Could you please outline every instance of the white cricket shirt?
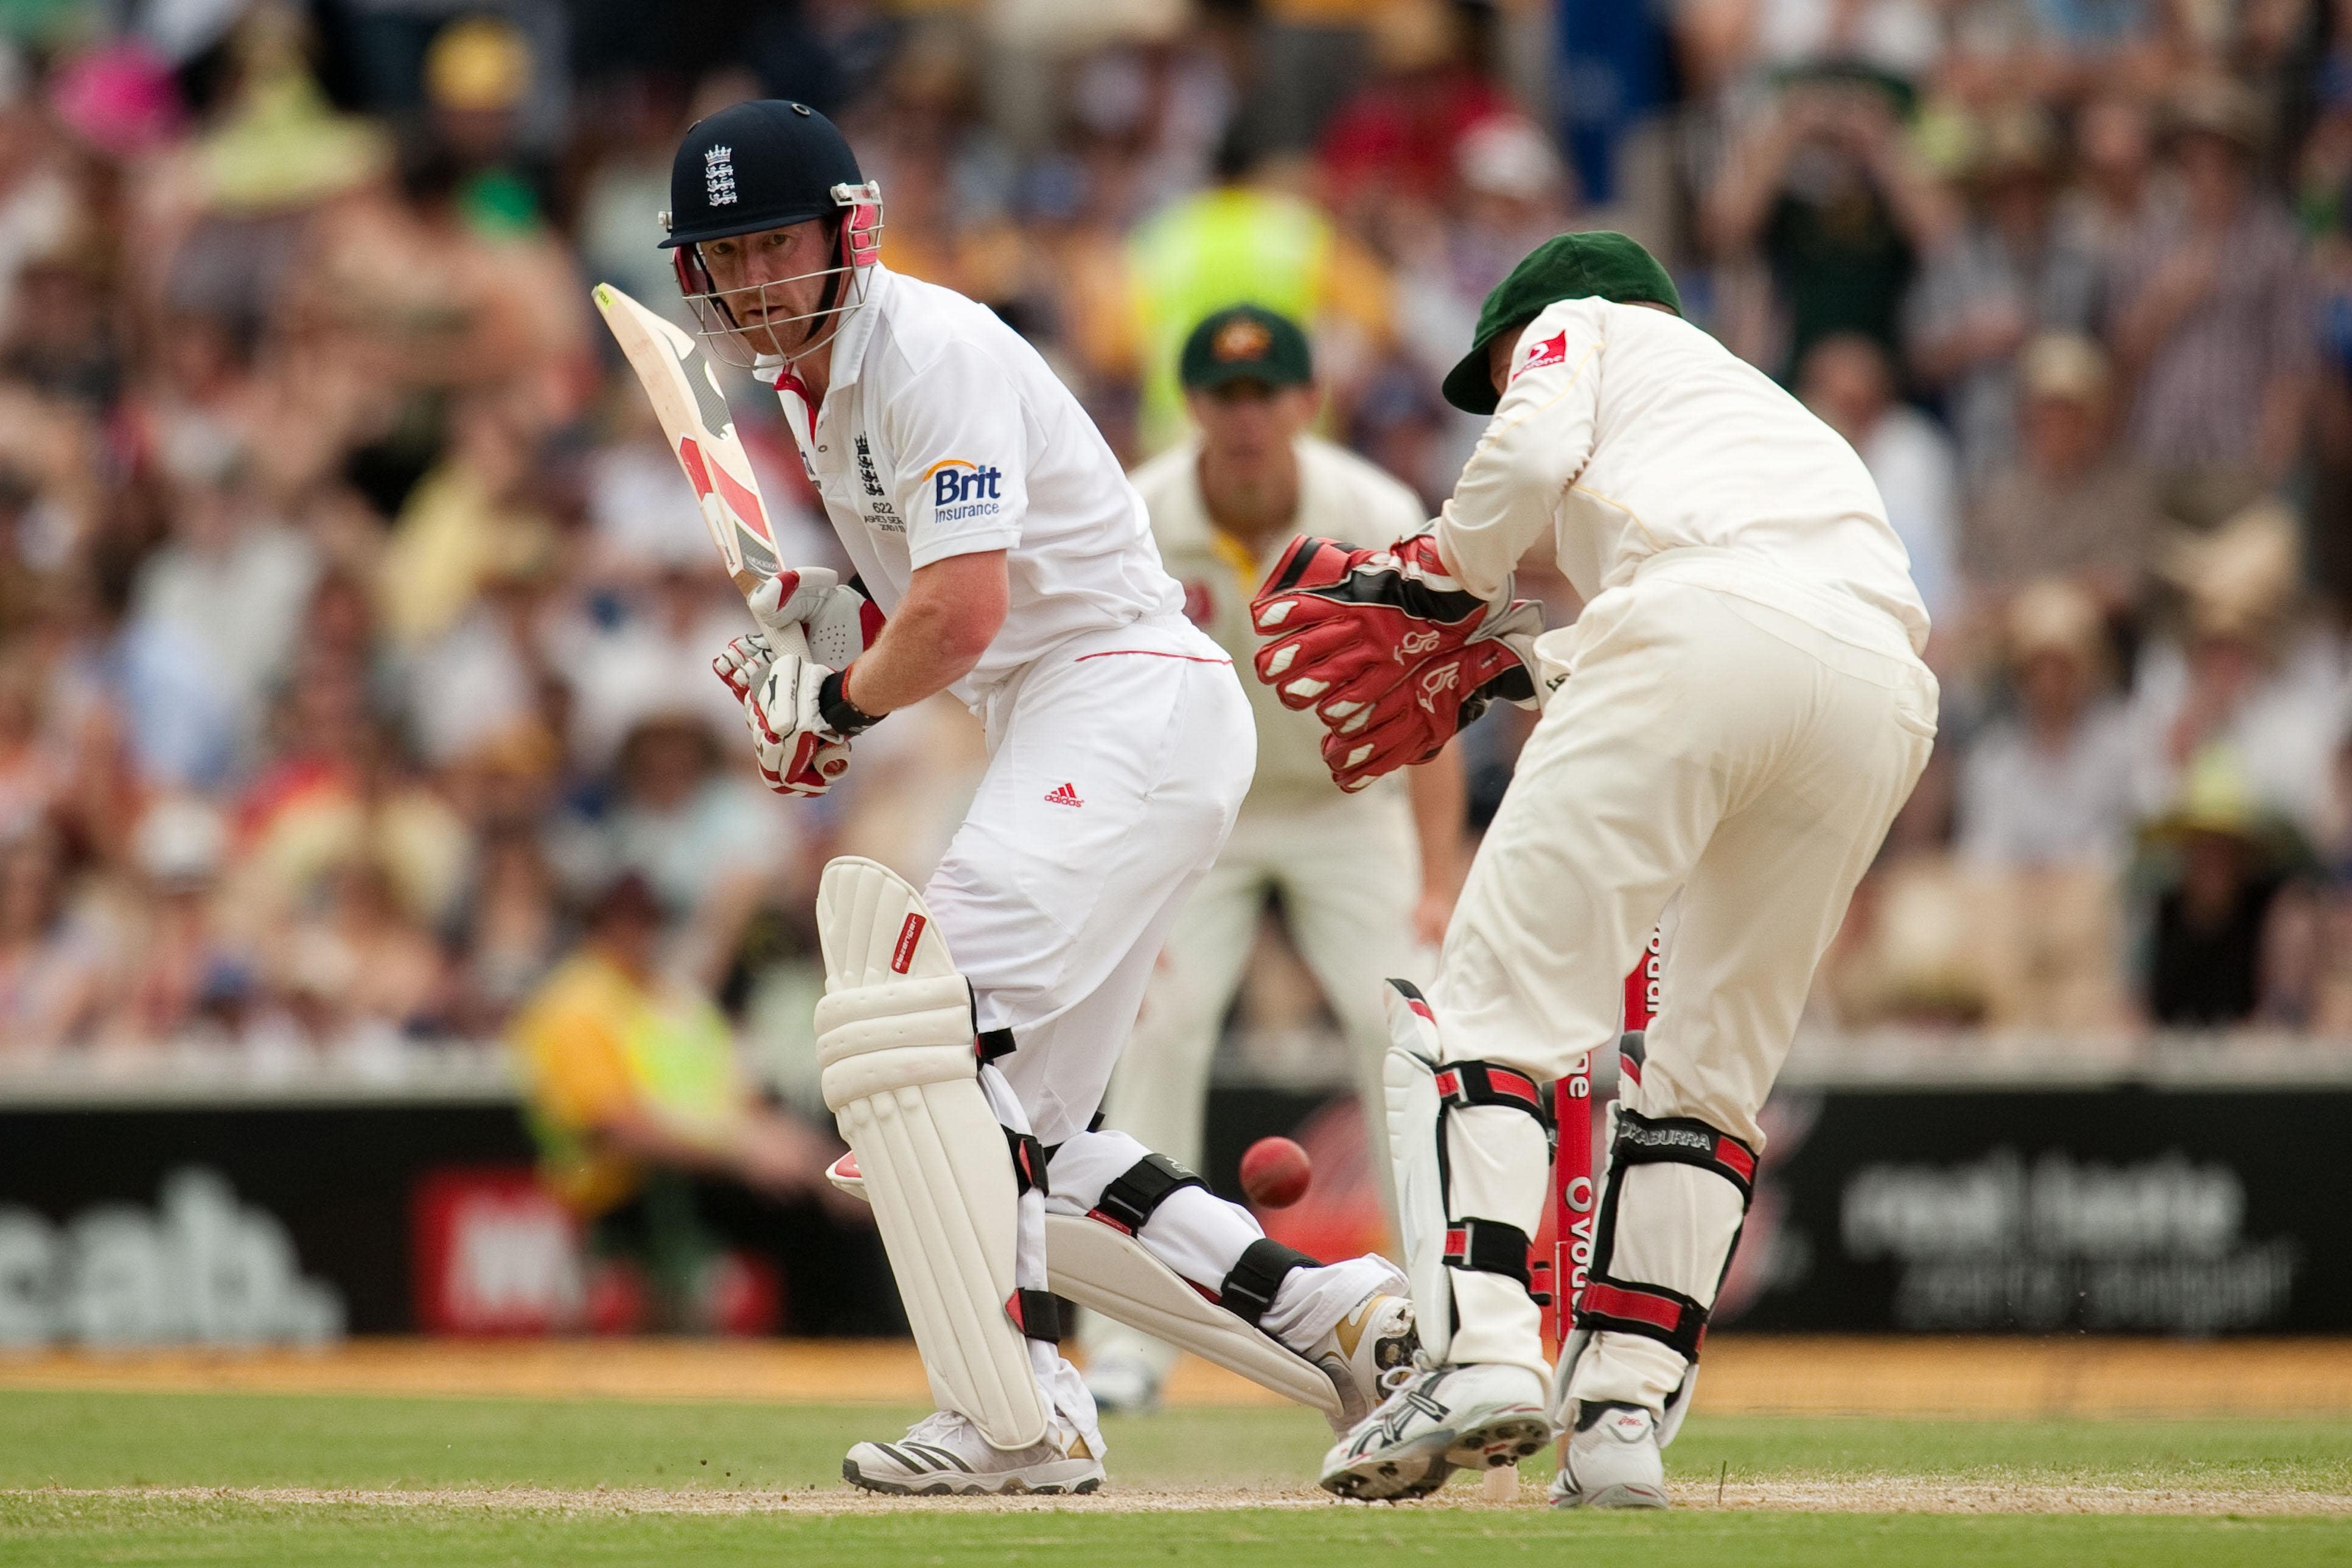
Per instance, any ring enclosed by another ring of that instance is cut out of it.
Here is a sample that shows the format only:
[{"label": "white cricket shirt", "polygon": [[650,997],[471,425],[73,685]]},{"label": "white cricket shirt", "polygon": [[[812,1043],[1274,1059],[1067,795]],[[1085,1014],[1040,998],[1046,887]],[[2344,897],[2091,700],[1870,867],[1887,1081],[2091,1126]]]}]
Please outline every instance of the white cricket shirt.
[{"label": "white cricket shirt", "polygon": [[[1233,658],[1237,670],[1248,670],[1259,645],[1246,607],[1273,560],[1255,559],[1243,542],[1217,529],[1208,514],[1199,479],[1200,442],[1197,435],[1139,467],[1130,477],[1147,507],[1161,559],[1182,590],[1184,612]],[[1420,497],[1379,467],[1328,441],[1303,434],[1293,444],[1300,467],[1298,507],[1278,544],[1301,532],[1365,546],[1386,545],[1421,528],[1426,519]],[[1314,714],[1286,709],[1263,682],[1244,677],[1258,737],[1256,771],[1248,805],[1319,806],[1347,797],[1333,784],[1319,747],[1327,730]],[[1384,779],[1368,793],[1378,793],[1391,782]]]},{"label": "white cricket shirt", "polygon": [[1811,584],[1843,591],[1894,618],[1917,653],[1926,647],[1929,621],[1875,485],[1853,448],[1790,394],[1692,324],[1661,310],[1589,298],[1556,302],[1535,319],[1514,350],[1511,382],[1444,511],[1438,536],[1446,559],[1474,591],[1493,596],[1528,547],[1549,530],[1560,570],[1588,604],[1603,591],[1626,584],[1645,561],[1680,548],[1743,555]]},{"label": "white cricket shirt", "polygon": [[875,264],[866,304],[849,316],[832,343],[829,383],[821,406],[811,412],[795,379],[767,369],[828,517],[871,596],[886,615],[895,612],[916,569],[953,555],[1007,550],[1011,601],[1005,622],[974,669],[950,690],[977,712],[992,688],[1066,639],[1181,612],[1181,592],[1160,564],[1142,504],[1093,423],[1034,349],[983,305]]}]

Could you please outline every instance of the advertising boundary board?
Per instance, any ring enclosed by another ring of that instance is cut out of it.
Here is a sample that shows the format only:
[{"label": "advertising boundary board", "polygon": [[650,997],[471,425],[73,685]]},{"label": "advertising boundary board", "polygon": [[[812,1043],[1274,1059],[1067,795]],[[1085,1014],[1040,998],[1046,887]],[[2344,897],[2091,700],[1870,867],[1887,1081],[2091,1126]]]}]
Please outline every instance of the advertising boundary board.
[{"label": "advertising boundary board", "polygon": [[[2352,1216],[2322,1176],[2352,1111],[2352,1082],[2321,1074],[2232,1082],[2222,1073],[2001,1084],[1977,1071],[1936,1083],[1795,1074],[1770,1104],[1758,1197],[1716,1318],[1720,1326],[1781,1332],[2326,1333],[2352,1332]],[[112,1331],[131,1338],[285,1342],[416,1329],[419,1197],[464,1171],[525,1172],[532,1148],[507,1093],[251,1098],[224,1090],[210,1096],[0,1096],[0,1343],[66,1343]],[[776,1261],[793,1331],[840,1334],[895,1332],[898,1310],[870,1241],[730,1189],[702,1188],[697,1197],[728,1242]],[[1203,1176],[1230,1196],[1241,1150],[1262,1134],[1297,1132],[1330,1097],[1303,1089],[1222,1085],[1212,1093]],[[169,1312],[125,1330],[94,1288],[168,1297]]]}]

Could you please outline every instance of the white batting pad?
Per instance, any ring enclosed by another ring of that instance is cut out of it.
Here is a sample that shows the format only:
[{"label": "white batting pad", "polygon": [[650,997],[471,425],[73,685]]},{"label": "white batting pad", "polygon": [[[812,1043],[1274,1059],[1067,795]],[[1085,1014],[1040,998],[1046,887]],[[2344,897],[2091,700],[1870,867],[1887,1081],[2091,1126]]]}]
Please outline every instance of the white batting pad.
[{"label": "white batting pad", "polygon": [[1080,1216],[1048,1214],[1045,1224],[1050,1289],[1070,1301],[1196,1354],[1338,1421],[1342,1412],[1338,1392],[1327,1375],[1259,1330],[1211,1303],[1135,1239],[1097,1220]]},{"label": "white batting pad", "polygon": [[[1336,1390],[1328,1375],[1268,1335],[1209,1302],[1133,1238],[1090,1218],[1048,1213],[1045,1223],[1050,1290],[1112,1320],[1191,1352],[1336,1420],[1343,1414]],[[843,1192],[870,1201],[866,1186],[849,1155],[828,1168],[827,1178]]]},{"label": "white batting pad", "polygon": [[1432,1364],[1444,1362],[1454,1333],[1453,1271],[1444,1264],[1446,1200],[1439,1159],[1440,1098],[1433,1080],[1441,1047],[1435,1023],[1415,1006],[1417,998],[1392,980],[1383,992],[1391,1044],[1383,1060],[1383,1089],[1388,1137],[1406,1267],[1424,1357]]},{"label": "white batting pad", "polygon": [[1016,1185],[1004,1134],[979,1087],[970,992],[915,889],[878,862],[844,856],[827,865],[819,888],[816,920],[828,978],[815,1014],[822,1092],[855,1155],[934,1395],[941,1405],[969,1416],[992,1446],[1013,1450],[1042,1441],[1049,1420],[1023,1335],[1006,1310],[1015,1292]]}]

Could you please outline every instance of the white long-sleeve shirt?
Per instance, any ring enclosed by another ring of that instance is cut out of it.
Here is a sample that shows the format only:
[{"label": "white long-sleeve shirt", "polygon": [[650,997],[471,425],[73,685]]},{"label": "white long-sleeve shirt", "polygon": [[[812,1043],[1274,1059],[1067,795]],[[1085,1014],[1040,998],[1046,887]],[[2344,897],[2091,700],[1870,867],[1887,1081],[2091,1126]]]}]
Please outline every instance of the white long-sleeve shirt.
[{"label": "white long-sleeve shirt", "polygon": [[1926,646],[1929,620],[1871,475],[1852,446],[1787,392],[1688,321],[1657,309],[1581,298],[1549,306],[1519,339],[1504,397],[1444,511],[1437,537],[1446,561],[1472,591],[1495,596],[1524,553],[1549,530],[1560,570],[1585,602],[1629,581],[1645,560],[1679,548],[1730,552],[1817,586],[1843,591],[1895,619],[1916,653]]}]

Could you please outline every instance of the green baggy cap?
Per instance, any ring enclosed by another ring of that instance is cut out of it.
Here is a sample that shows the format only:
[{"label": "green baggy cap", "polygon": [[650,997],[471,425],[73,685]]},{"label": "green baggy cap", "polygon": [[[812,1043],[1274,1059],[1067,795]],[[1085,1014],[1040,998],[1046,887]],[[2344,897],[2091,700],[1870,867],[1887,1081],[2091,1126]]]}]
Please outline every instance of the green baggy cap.
[{"label": "green baggy cap", "polygon": [[1556,235],[1533,250],[1485,298],[1470,352],[1447,374],[1442,384],[1443,396],[1456,407],[1478,414],[1492,414],[1499,400],[1488,373],[1487,354],[1492,342],[1506,332],[1522,327],[1552,304],[1569,298],[1597,298],[1621,303],[1654,303],[1681,313],[1679,296],[1668,273],[1641,245],[1619,232],[1593,231]]},{"label": "green baggy cap", "polygon": [[1308,383],[1313,378],[1311,353],[1306,333],[1291,319],[1257,305],[1243,303],[1218,311],[1202,319],[1189,335],[1180,356],[1179,380],[1187,390],[1203,390],[1244,378],[1276,387]]}]

